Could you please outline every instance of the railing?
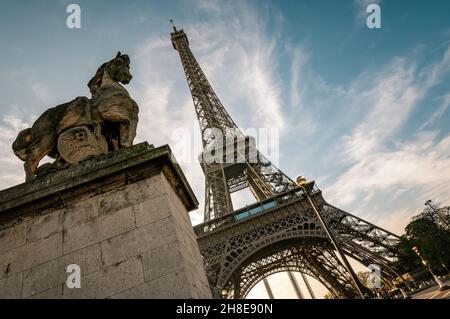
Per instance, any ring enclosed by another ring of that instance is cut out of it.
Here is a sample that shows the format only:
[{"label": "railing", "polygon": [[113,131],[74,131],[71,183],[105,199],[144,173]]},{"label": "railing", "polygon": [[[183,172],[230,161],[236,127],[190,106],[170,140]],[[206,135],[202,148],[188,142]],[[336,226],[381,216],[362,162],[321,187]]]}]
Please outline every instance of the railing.
[{"label": "railing", "polygon": [[[300,187],[295,188],[267,199],[242,208],[234,212],[198,225],[194,227],[194,231],[198,237],[207,233],[233,223],[240,222],[252,217],[266,213],[273,210],[274,208],[294,202],[304,195],[304,190]],[[310,181],[305,186],[308,192],[312,195],[320,191],[316,186],[314,181]]]}]

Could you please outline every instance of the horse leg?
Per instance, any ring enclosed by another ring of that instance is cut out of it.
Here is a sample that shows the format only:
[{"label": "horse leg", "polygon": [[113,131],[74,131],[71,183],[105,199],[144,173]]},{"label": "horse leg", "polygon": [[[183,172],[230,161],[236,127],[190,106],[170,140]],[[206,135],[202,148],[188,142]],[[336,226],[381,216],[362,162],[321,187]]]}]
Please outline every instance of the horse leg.
[{"label": "horse leg", "polygon": [[24,167],[26,175],[26,182],[32,181],[36,178],[35,173],[39,164],[40,160],[50,153],[54,146],[56,142],[56,134],[48,133],[49,134],[33,139],[28,147],[25,160]]},{"label": "horse leg", "polygon": [[120,142],[120,146],[123,147],[130,147],[133,145],[133,141],[136,135],[136,130],[138,121],[133,119],[129,119],[119,124]]},{"label": "horse leg", "polygon": [[131,143],[129,141],[129,128],[130,124],[128,120],[125,121],[120,123],[119,126],[119,139],[120,147],[124,148],[132,146],[131,145]]},{"label": "horse leg", "polygon": [[119,149],[119,143],[117,139],[111,139],[111,142],[113,150],[116,151]]},{"label": "horse leg", "polygon": [[27,156],[24,163],[24,168],[26,176],[26,182],[30,182],[34,180],[35,180],[36,177],[34,171],[35,173],[36,168],[34,169],[33,170],[33,166],[35,166],[32,158]]},{"label": "horse leg", "polygon": [[39,162],[42,158],[38,158],[36,153],[26,154],[25,164],[24,162],[24,167],[26,175],[26,182],[29,182],[35,180],[36,176],[35,175]]}]

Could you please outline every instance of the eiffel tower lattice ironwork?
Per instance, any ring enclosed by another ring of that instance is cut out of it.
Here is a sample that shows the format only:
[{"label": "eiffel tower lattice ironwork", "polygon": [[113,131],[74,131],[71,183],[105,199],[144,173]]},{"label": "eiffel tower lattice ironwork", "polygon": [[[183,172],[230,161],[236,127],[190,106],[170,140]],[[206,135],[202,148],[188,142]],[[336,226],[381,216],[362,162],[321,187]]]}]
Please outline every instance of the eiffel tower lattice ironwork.
[{"label": "eiffel tower lattice ironwork", "polygon": [[[255,285],[270,275],[279,272],[298,272],[311,276],[321,282],[335,298],[349,298],[357,296],[358,290],[347,268],[343,265],[310,204],[314,203],[336,238],[343,253],[367,266],[374,264],[381,266],[382,278],[385,285],[390,286],[390,280],[399,276],[394,263],[397,253],[398,236],[375,225],[335,207],[326,202],[314,181],[309,181],[304,187],[300,186],[275,166],[257,150],[253,138],[244,135],[225,109],[207,79],[191,50],[186,33],[173,27],[171,39],[174,48],[179,54],[201,128],[203,147],[200,161],[205,177],[205,197],[204,222],[194,228],[210,284],[217,297],[228,298],[245,298]],[[255,204],[237,210],[233,209],[231,194],[248,187],[256,199]]]}]

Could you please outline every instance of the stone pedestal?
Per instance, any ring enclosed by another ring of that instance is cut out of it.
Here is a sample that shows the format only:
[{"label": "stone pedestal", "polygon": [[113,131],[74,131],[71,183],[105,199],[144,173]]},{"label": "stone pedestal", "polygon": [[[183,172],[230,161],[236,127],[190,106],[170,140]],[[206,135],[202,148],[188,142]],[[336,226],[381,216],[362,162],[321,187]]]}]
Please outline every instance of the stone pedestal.
[{"label": "stone pedestal", "polygon": [[[40,177],[33,183],[22,184],[0,192],[0,298],[212,298],[196,239],[187,213],[197,207],[198,203],[181,170],[173,157],[168,146],[156,148],[143,143],[132,147],[88,160],[63,170]],[[71,274],[66,272],[67,266],[72,264],[79,265],[81,273],[81,288],[69,288],[66,281]]]}]

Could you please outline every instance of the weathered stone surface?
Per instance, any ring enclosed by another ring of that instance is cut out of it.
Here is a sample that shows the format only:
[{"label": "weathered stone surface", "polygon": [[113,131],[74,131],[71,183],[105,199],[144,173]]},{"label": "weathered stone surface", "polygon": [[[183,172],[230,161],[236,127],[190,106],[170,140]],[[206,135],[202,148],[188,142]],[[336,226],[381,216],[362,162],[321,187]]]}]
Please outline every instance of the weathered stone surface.
[{"label": "weathered stone surface", "polygon": [[174,242],[164,246],[159,247],[153,250],[143,253],[142,256],[145,281],[150,281],[162,276],[175,272],[183,268],[181,267],[186,263],[183,259],[182,253],[180,251],[180,246],[178,242]]},{"label": "weathered stone surface", "polygon": [[[167,178],[161,178],[165,174],[159,174],[151,178],[147,179],[131,185],[130,184],[127,190],[129,202],[134,205],[142,202],[148,199],[152,199],[163,194],[167,194],[168,190],[163,182]],[[174,191],[173,189],[170,189],[170,193]]]},{"label": "weathered stone surface", "polygon": [[65,254],[101,241],[123,233],[135,228],[134,214],[132,208],[128,207],[104,217],[65,231],[63,245],[63,250]]},{"label": "weathered stone surface", "polygon": [[102,260],[105,265],[110,265],[140,254],[177,240],[172,218],[167,218],[133,230],[102,242],[101,244],[102,254]]},{"label": "weathered stone surface", "polygon": [[87,275],[101,268],[102,267],[101,260],[100,244],[96,244],[61,257],[24,271],[23,280],[22,297],[27,297],[47,290],[55,286],[60,285],[66,282],[68,274],[66,271],[68,265],[75,264],[79,265],[81,269],[82,275]]},{"label": "weathered stone surface", "polygon": [[22,277],[22,273],[18,273],[16,274],[8,277],[1,280],[0,281],[0,299],[17,299],[21,297]]},{"label": "weathered stone surface", "polygon": [[172,215],[176,218],[180,217],[180,223],[183,224],[187,225],[190,229],[192,228],[191,221],[189,215],[190,214],[185,214],[186,208],[182,201],[177,195],[175,192],[169,191],[171,190],[171,186],[168,180],[166,179],[162,179],[162,187],[163,187],[167,190],[166,193],[168,197],[169,202],[172,208],[176,209],[176,211]]},{"label": "weathered stone surface", "polygon": [[53,259],[62,255],[62,233],[57,233],[48,237],[25,245],[1,254],[0,255],[0,279],[3,278]]},{"label": "weathered stone surface", "polygon": [[138,227],[143,226],[168,217],[171,215],[171,208],[168,196],[165,194],[146,201],[136,205],[133,207],[134,209],[136,220],[136,224]]},{"label": "weathered stone surface", "polygon": [[89,299],[107,298],[133,287],[137,286],[145,281],[144,280],[141,258],[135,257],[126,260],[120,263],[109,266],[84,277],[82,277],[81,285],[81,289],[70,289],[64,285],[63,298],[91,298]]},{"label": "weathered stone surface", "polygon": [[62,222],[63,210],[58,210],[48,213],[46,213],[31,220],[27,224],[27,242],[32,242],[42,238],[48,237],[48,236],[58,232],[62,232]]},{"label": "weathered stone surface", "polygon": [[0,231],[0,253],[10,250],[23,245],[26,243],[26,223],[22,223]]},{"label": "weathered stone surface", "polygon": [[67,207],[64,209],[63,222],[63,228],[68,229],[85,224],[92,221],[98,217],[99,207],[99,197],[95,197],[86,199],[75,204]]},{"label": "weathered stone surface", "polygon": [[[179,166],[174,159],[168,146],[163,146],[156,149],[146,143],[142,143],[129,148],[123,149],[94,158],[68,168],[63,171],[58,171],[37,179],[32,183],[24,183],[0,192],[0,223],[18,217],[22,218],[31,211],[42,210],[60,205],[68,205],[70,201],[79,202],[81,194],[86,193],[92,194],[92,192],[105,193],[109,190],[116,190],[125,185],[131,185],[146,178],[141,178],[130,183],[130,178],[139,178],[138,174],[147,174],[151,171],[161,171],[163,162],[170,163],[163,169],[171,171],[176,178],[171,180],[170,187],[177,190],[177,196],[189,211],[197,208],[198,203]],[[130,172],[124,175],[126,171]],[[112,180],[114,184],[110,185]]]},{"label": "weathered stone surface", "polygon": [[151,200],[162,195],[167,195],[168,190],[165,186],[162,181],[161,175],[159,174],[131,185],[128,185],[117,190],[104,195],[100,201],[100,206],[99,215],[104,216],[128,206],[133,205],[139,205],[146,200]]},{"label": "weathered stone surface", "polygon": [[124,189],[119,189],[121,190],[108,193],[103,196],[102,197],[99,202],[99,216],[105,216],[115,212],[129,206],[128,197],[128,192],[124,191]]},{"label": "weathered stone surface", "polygon": [[197,276],[192,273],[189,273],[190,278],[190,282],[193,288],[192,289],[193,291],[192,298],[204,299],[206,295],[207,296],[211,296],[211,288],[208,283],[204,281],[204,278],[197,277]]},{"label": "weathered stone surface", "polygon": [[[0,192],[0,273],[0,295],[9,298],[127,298],[133,296],[139,298],[211,298],[196,240],[187,212],[196,206],[197,202],[167,147],[155,149],[143,144],[124,150],[117,151],[116,156],[108,155],[81,163],[78,168],[68,168],[64,175],[50,172],[48,180],[44,183],[38,179],[33,186],[26,184]],[[81,272],[81,289],[70,289],[65,285],[69,275],[66,271],[69,264],[79,265]],[[51,189],[58,195],[52,196]]]},{"label": "weathered stone surface", "polygon": [[59,285],[54,287],[40,293],[28,297],[28,299],[62,299],[62,295],[63,287],[62,285]]},{"label": "weathered stone surface", "polygon": [[[184,270],[179,270],[147,282],[136,287],[131,288],[113,296],[111,298],[120,299],[140,298],[151,299],[188,299],[193,297],[192,287]],[[207,298],[207,296],[203,296],[203,298]]]}]

